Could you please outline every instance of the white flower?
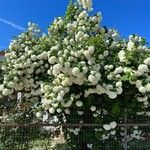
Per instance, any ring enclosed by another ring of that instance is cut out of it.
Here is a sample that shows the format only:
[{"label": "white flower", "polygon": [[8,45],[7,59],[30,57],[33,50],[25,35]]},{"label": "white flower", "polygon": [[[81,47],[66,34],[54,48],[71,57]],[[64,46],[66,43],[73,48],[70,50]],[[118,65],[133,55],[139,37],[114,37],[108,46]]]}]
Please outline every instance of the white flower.
[{"label": "white flower", "polygon": [[72,132],[76,135],[78,135],[80,130],[80,128],[74,128],[76,129]]},{"label": "white flower", "polygon": [[56,98],[58,102],[61,102],[63,100],[63,96],[59,94],[58,94],[57,98]]},{"label": "white flower", "polygon": [[91,10],[92,8],[92,0],[78,0],[78,2],[82,7],[83,5],[84,10],[85,9]]},{"label": "white flower", "polygon": [[118,55],[120,62],[124,62],[125,60],[126,59],[124,50],[121,50],[118,54]]},{"label": "white flower", "polygon": [[90,150],[91,148],[92,150],[93,144],[87,144],[87,146]]},{"label": "white flower", "polygon": [[82,85],[84,83],[84,79],[82,78],[77,78],[73,80],[74,83],[80,85]]},{"label": "white flower", "polygon": [[80,115],[83,115],[84,114],[83,111],[78,111],[76,112]]},{"label": "white flower", "polygon": [[4,88],[2,92],[2,93],[4,96],[8,96],[10,94],[10,90],[6,88]]},{"label": "white flower", "polygon": [[97,16],[93,16],[91,19],[91,21],[95,23],[99,22],[99,18]]},{"label": "white flower", "polygon": [[36,115],[37,119],[38,118],[42,117],[42,113],[41,112],[37,112]]},{"label": "white flower", "polygon": [[95,49],[95,47],[94,46],[90,46],[89,45],[88,50],[91,55],[94,53]]},{"label": "white flower", "polygon": [[98,57],[99,59],[103,59],[104,57],[101,53]]},{"label": "white flower", "polygon": [[113,69],[114,66],[113,65],[109,65],[109,69]]},{"label": "white flower", "polygon": [[131,51],[135,46],[135,44],[130,40],[127,45],[127,50]]},{"label": "white flower", "polygon": [[53,66],[53,71],[52,72],[54,76],[56,76],[60,73],[62,69],[62,65],[61,64],[57,64]]},{"label": "white flower", "polygon": [[74,67],[72,70],[72,74],[75,76],[76,76],[80,73],[80,69],[78,67]]},{"label": "white flower", "polygon": [[108,91],[107,93],[109,97],[109,98],[114,99],[118,96],[117,95],[115,92]]},{"label": "white flower", "polygon": [[15,86],[14,82],[9,82],[8,85],[11,89],[12,88]]},{"label": "white flower", "polygon": [[63,24],[63,20],[61,18],[57,23],[57,24],[60,28]]},{"label": "white flower", "polygon": [[48,56],[48,52],[44,51],[41,53],[41,59],[42,59],[46,60]]},{"label": "white flower", "polygon": [[145,108],[148,107],[149,102],[147,101],[144,102]]},{"label": "white flower", "polygon": [[66,108],[71,106],[72,105],[72,101],[71,100],[66,103],[62,103],[62,106]]},{"label": "white flower", "polygon": [[150,117],[150,111],[149,111],[145,113],[147,114],[146,115]]},{"label": "white flower", "polygon": [[28,74],[32,74],[34,71],[34,69],[32,68],[30,68],[26,70]]},{"label": "white flower", "polygon": [[57,60],[56,56],[51,56],[48,60],[50,64],[54,64],[58,61]]},{"label": "white flower", "polygon": [[101,74],[100,73],[96,73],[95,76],[99,81],[101,78]]},{"label": "white flower", "polygon": [[119,74],[123,72],[123,69],[120,65],[120,67],[116,68],[114,72],[115,74]]},{"label": "white flower", "polygon": [[0,86],[0,91],[3,91],[4,89],[4,85],[2,83]]},{"label": "white flower", "polygon": [[145,59],[144,62],[146,65],[150,65],[150,57],[149,57]]},{"label": "white flower", "polygon": [[84,32],[80,31],[75,35],[75,40],[78,41],[80,41],[84,36]]},{"label": "white flower", "polygon": [[107,74],[107,79],[110,80],[112,80],[113,76],[114,75],[110,74],[108,76]]},{"label": "white flower", "polygon": [[117,87],[117,94],[121,94],[123,90],[120,86],[118,89]]},{"label": "white flower", "polygon": [[96,107],[95,106],[91,106],[90,109],[90,110],[94,112],[95,110],[96,112]]},{"label": "white flower", "polygon": [[91,57],[91,55],[89,51],[87,50],[84,51],[84,56],[89,60]]},{"label": "white flower", "polygon": [[62,81],[62,85],[65,86],[69,86],[67,85],[71,86],[73,82],[72,80],[71,82],[71,79],[67,77]]},{"label": "white flower", "polygon": [[117,124],[115,121],[111,122],[110,125],[111,129],[112,129],[116,128]]},{"label": "white flower", "polygon": [[59,107],[56,111],[59,113],[63,112],[62,111],[61,107],[60,109]]},{"label": "white flower", "polygon": [[126,67],[123,69],[124,73],[131,73],[132,71],[133,70],[127,67]]},{"label": "white flower", "polygon": [[108,133],[107,135],[103,134],[102,137],[103,140],[107,140],[109,137]]},{"label": "white flower", "polygon": [[87,67],[83,67],[82,69],[84,74],[86,74],[88,72],[88,68]]},{"label": "white flower", "polygon": [[142,82],[139,80],[137,80],[135,84],[138,89],[140,86],[142,86]]},{"label": "white flower", "polygon": [[[114,90],[113,89],[113,85],[109,84],[108,84],[105,86],[107,90]],[[111,91],[109,91],[109,92],[110,92]]]},{"label": "white flower", "polygon": [[55,110],[52,106],[49,110],[50,115],[51,114],[54,114],[55,112]]},{"label": "white flower", "polygon": [[135,74],[136,77],[138,77],[142,76],[144,72],[138,71],[136,71]]},{"label": "white flower", "polygon": [[58,103],[53,103],[55,104],[52,104],[54,108],[57,108],[58,107]]},{"label": "white flower", "polygon": [[110,132],[111,135],[115,135],[116,133],[116,131],[114,130]]},{"label": "white flower", "polygon": [[145,72],[149,72],[149,69],[147,65],[146,64],[142,64],[138,66],[138,70],[143,73]]},{"label": "white flower", "polygon": [[48,112],[45,112],[43,115],[43,122],[45,122],[48,118]]},{"label": "white flower", "polygon": [[141,86],[138,88],[139,92],[144,93],[146,92],[146,88],[142,86]]},{"label": "white flower", "polygon": [[69,109],[66,109],[64,110],[66,114],[70,114],[70,113]]},{"label": "white flower", "polygon": [[103,128],[107,131],[111,130],[111,126],[107,124],[106,124],[102,126],[104,127]]},{"label": "white flower", "polygon": [[129,39],[132,40],[133,39],[133,35],[129,35]]},{"label": "white flower", "polygon": [[109,51],[105,50],[107,51],[104,51],[103,56],[105,57],[109,55]]},{"label": "white flower", "polygon": [[145,102],[149,99],[148,98],[147,96],[143,97],[137,97],[137,100],[140,102]]},{"label": "white flower", "polygon": [[122,83],[123,82],[119,81],[117,82],[116,83],[117,88],[118,87],[122,87]]},{"label": "white flower", "polygon": [[150,92],[150,83],[148,83],[145,87],[147,92]]},{"label": "white flower", "polygon": [[19,101],[22,97],[22,94],[23,93],[19,92],[17,94],[17,98]]},{"label": "white flower", "polygon": [[98,79],[94,76],[93,75],[89,75],[88,78],[89,81],[94,85],[98,83]]},{"label": "white flower", "polygon": [[57,64],[53,66],[53,70],[55,70],[59,72],[62,70],[62,65],[61,64]]},{"label": "white flower", "polygon": [[31,55],[31,60],[36,61],[37,57],[36,55]]},{"label": "white flower", "polygon": [[52,118],[53,124],[55,122],[56,124],[59,120],[57,116],[53,116],[53,120]]},{"label": "white flower", "polygon": [[71,65],[70,62],[65,62],[65,68],[68,68],[66,69],[70,68]]},{"label": "white flower", "polygon": [[83,106],[83,102],[81,101],[77,101],[76,104],[77,107],[82,107]]},{"label": "white flower", "polygon": [[88,15],[86,11],[85,10],[79,14],[79,18],[82,19],[86,18]]}]

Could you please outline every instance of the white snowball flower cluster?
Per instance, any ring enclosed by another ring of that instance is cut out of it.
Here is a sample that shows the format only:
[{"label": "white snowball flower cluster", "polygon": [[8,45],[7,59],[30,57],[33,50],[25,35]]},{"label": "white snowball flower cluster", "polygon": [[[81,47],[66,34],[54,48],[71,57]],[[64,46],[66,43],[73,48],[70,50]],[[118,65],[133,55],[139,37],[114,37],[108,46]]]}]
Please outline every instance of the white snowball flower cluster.
[{"label": "white snowball flower cluster", "polygon": [[131,40],[130,39],[127,45],[127,50],[131,51],[132,50],[134,49],[135,45],[135,43]]},{"label": "white snowball flower cluster", "polygon": [[78,135],[80,131],[80,128],[76,128],[74,129],[68,128],[68,131],[74,133],[72,134]]},{"label": "white snowball flower cluster", "polygon": [[91,144],[87,144],[87,147],[90,149],[92,149],[93,145],[92,142]]},{"label": "white snowball flower cluster", "polygon": [[37,112],[36,115],[37,118],[41,118],[42,117],[42,113],[41,112]]},{"label": "white snowball flower cluster", "polygon": [[141,130],[134,130],[132,134],[130,134],[130,137],[134,139],[141,140],[139,139],[143,139],[141,135],[142,131],[141,133]]},{"label": "white snowball flower cluster", "polygon": [[149,57],[145,59],[144,62],[146,65],[150,65],[150,57]]},{"label": "white snowball flower cluster", "polygon": [[[96,26],[101,21],[99,21],[101,18],[98,13],[95,17],[95,21],[91,16],[90,18],[85,10],[78,14],[79,17],[75,18],[72,22],[68,23],[66,27],[67,34],[66,35],[62,35],[61,39],[63,39],[61,44],[56,41],[48,53],[48,62],[50,63],[50,67],[48,71],[47,72],[49,75],[54,77],[51,87],[47,84],[48,83],[43,84],[42,89],[41,89],[44,94],[44,96],[42,102],[42,106],[47,110],[52,107],[57,110],[60,107],[71,107],[71,106],[75,100],[72,96],[68,102],[64,102],[65,98],[65,97],[70,90],[70,87],[74,84],[76,84],[80,86],[86,83],[90,85],[97,85],[101,79],[101,75],[99,71],[100,70],[100,66],[97,62],[96,64],[96,59],[93,59],[93,55],[95,51],[95,46],[91,45],[84,47],[82,45],[78,45],[78,42],[89,39],[90,32],[91,33],[95,31],[94,27],[91,31],[90,29],[91,23]],[[56,34],[57,30],[55,30],[55,25],[56,27],[60,18],[57,19],[55,19],[54,24],[49,28],[50,35],[53,35],[52,39],[53,38],[59,39],[61,37]],[[76,106],[78,107],[82,107],[83,105],[81,101],[76,101]],[[75,32],[76,33],[75,35],[71,34]],[[89,35],[87,34],[89,31]],[[55,33],[55,35],[52,34]],[[74,46],[77,45],[77,47]]]},{"label": "white snowball flower cluster", "polygon": [[142,73],[141,74],[142,76],[145,72],[149,72],[149,70],[148,66],[144,64],[140,64],[138,67],[138,71]]},{"label": "white snowball flower cluster", "polygon": [[7,62],[5,66],[3,66],[4,71],[7,71],[7,73],[4,77],[3,85],[1,86],[0,90],[0,92],[1,90],[3,95],[8,96],[12,95],[17,92],[21,92],[23,96],[21,97],[24,98],[30,98],[35,99],[39,98],[39,97],[41,93],[41,88],[40,86],[42,82],[39,77],[39,75],[45,72],[49,65],[46,63],[47,57],[47,52],[42,50],[40,46],[37,43],[45,39],[42,36],[40,40],[39,39],[38,35],[40,31],[37,26],[36,24],[29,23],[28,26],[28,30],[20,35],[19,35],[17,39],[12,41],[9,46],[9,51],[5,53],[6,60]]},{"label": "white snowball flower cluster", "polygon": [[118,54],[118,55],[120,62],[125,62],[126,59],[124,50],[121,50]]},{"label": "white snowball flower cluster", "polygon": [[92,112],[96,111],[96,106],[91,106],[90,108]]},{"label": "white snowball flower cluster", "polygon": [[82,7],[83,5],[84,10],[85,9],[91,10],[92,8],[92,0],[78,0],[78,2]]},{"label": "white snowball flower cluster", "polygon": [[114,120],[113,122],[112,122],[109,124],[107,124],[103,125],[103,128],[107,131],[111,130],[116,128],[117,124]]},{"label": "white snowball flower cluster", "polygon": [[142,136],[142,132],[139,128],[138,130],[138,126],[134,126],[130,134],[129,135],[129,141],[133,140],[134,139],[140,140],[144,140],[144,137]]}]

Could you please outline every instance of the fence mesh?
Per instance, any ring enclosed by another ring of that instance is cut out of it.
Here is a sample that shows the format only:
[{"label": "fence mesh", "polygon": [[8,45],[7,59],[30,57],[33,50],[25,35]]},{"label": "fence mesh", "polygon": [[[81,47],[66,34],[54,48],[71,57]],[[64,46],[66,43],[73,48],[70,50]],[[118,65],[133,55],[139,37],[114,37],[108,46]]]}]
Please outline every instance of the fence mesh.
[{"label": "fence mesh", "polygon": [[[76,124],[75,122],[70,124],[56,124],[40,123],[20,124],[10,124],[0,123],[0,150],[90,150],[92,146],[91,143],[94,143],[95,147],[91,149],[98,150],[128,150],[126,149],[133,150],[150,150],[150,117],[130,116],[130,117],[123,119],[118,123],[116,132],[120,133],[105,140],[95,140],[95,131],[101,130],[104,124],[88,124],[90,123],[82,124]],[[76,129],[80,129],[80,132],[75,136],[73,135],[77,133],[70,134],[70,138],[74,141],[74,147],[70,148],[66,141],[66,135],[60,132],[60,130],[68,130],[73,131]],[[134,127],[134,133],[131,131]],[[136,138],[134,137],[136,133]]]}]

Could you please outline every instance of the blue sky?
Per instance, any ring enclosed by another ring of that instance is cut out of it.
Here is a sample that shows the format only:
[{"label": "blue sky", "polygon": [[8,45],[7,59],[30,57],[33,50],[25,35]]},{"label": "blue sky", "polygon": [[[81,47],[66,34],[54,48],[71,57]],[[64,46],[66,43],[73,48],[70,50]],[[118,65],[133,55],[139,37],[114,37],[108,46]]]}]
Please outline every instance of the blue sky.
[{"label": "blue sky", "polygon": [[[37,23],[43,32],[47,32],[47,28],[54,18],[60,16],[64,15],[68,2],[68,0],[0,0],[0,49],[8,48],[7,47],[9,43],[12,38],[22,32],[24,28],[26,28],[28,21]],[[146,38],[150,44],[150,0],[93,0],[94,12],[101,11],[103,15],[103,21],[102,25],[105,25],[110,28],[116,28],[120,32],[121,36],[126,38],[129,34],[135,33],[142,36]]]}]

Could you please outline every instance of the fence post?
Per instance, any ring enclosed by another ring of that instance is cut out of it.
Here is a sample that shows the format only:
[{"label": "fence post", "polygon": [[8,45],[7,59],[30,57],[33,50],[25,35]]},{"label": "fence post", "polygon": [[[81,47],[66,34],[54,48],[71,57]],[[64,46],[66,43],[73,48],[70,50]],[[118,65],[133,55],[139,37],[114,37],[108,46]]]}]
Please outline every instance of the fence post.
[{"label": "fence post", "polygon": [[125,110],[125,119],[124,117],[125,121],[124,119],[125,123],[124,135],[124,139],[123,146],[124,150],[127,150],[128,148],[128,129],[127,122],[128,124],[127,119],[127,110]]}]

